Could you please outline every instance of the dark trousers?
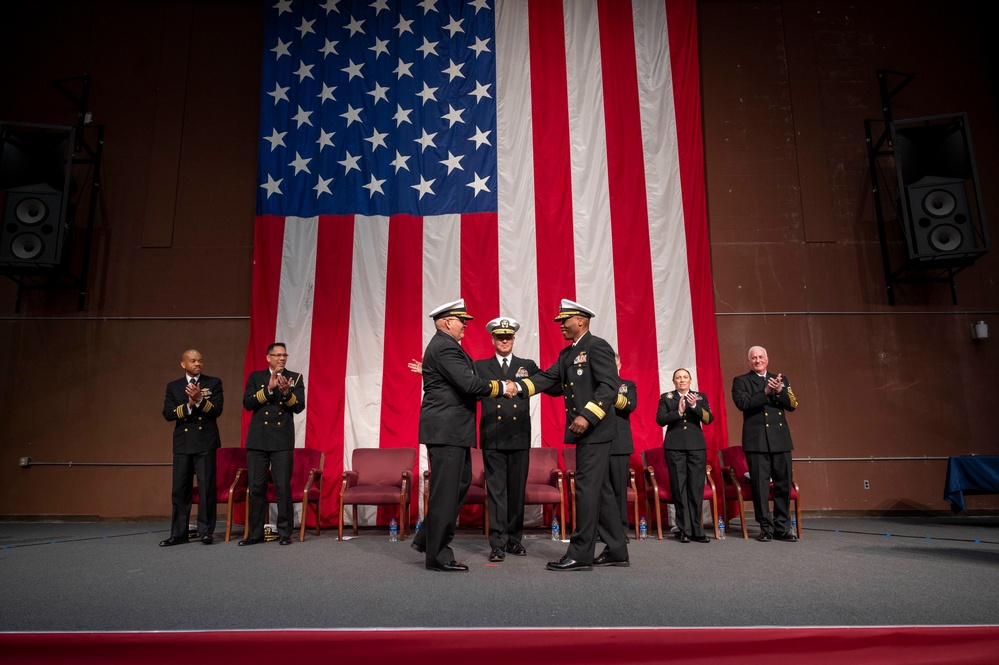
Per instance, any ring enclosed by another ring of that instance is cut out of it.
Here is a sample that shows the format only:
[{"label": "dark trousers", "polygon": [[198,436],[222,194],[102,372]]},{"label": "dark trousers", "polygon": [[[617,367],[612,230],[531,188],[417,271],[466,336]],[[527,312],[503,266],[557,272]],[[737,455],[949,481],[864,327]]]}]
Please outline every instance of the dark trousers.
[{"label": "dark trousers", "polygon": [[441,445],[427,445],[428,457],[431,473],[428,506],[421,530],[414,538],[414,544],[425,549],[427,566],[446,565],[456,560],[450,545],[454,536],[456,522],[471,480],[471,455],[469,447]]},{"label": "dark trousers", "polygon": [[629,522],[627,491],[630,485],[630,464],[631,454],[611,454],[609,460],[609,471],[612,489],[620,507],[621,516],[625,534],[629,531]]},{"label": "dark trousers", "polygon": [[193,500],[193,481],[196,474],[198,480],[199,496],[197,527],[199,536],[214,534],[216,520],[216,501],[217,497],[216,482],[216,450],[190,454],[173,453],[171,537],[187,538],[191,507]]},{"label": "dark trousers", "polygon": [[[789,510],[790,490],[792,479],[792,452],[745,452],[750,474],[755,519],[763,532],[771,534],[782,534],[788,532],[790,527]],[[771,478],[773,485],[773,499],[774,507],[772,516],[769,507],[769,499]]]},{"label": "dark trousers", "polygon": [[522,544],[524,521],[525,496],[530,454],[530,449],[514,450],[500,450],[490,449],[482,451],[488,497],[489,533],[490,547],[504,549],[510,546]]},{"label": "dark trousers", "polygon": [[682,533],[694,537],[704,536],[702,506],[706,473],[706,450],[665,450],[671,491],[675,504],[677,526]]},{"label": "dark trousers", "polygon": [[601,538],[605,544],[608,555],[614,558],[624,558],[628,556],[624,529],[621,519],[620,505],[615,497],[610,476],[610,443],[585,443],[576,446],[576,490],[577,516],[576,530],[571,534],[566,556],[584,564],[591,564],[594,558],[594,545],[598,527]]},{"label": "dark trousers", "polygon": [[264,527],[268,504],[267,497],[267,487],[272,476],[275,485],[278,511],[277,526],[280,537],[291,537],[294,516],[290,485],[294,460],[293,450],[270,451],[251,449],[247,449],[247,465],[249,489],[248,539],[262,539],[264,535]]}]

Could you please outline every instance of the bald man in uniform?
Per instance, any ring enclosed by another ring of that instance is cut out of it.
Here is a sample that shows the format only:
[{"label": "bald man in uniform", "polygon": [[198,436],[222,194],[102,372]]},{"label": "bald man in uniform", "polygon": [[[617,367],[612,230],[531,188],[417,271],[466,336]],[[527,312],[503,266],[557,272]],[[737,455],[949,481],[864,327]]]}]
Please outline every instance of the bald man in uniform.
[{"label": "bald man in uniform", "polygon": [[221,445],[217,419],[223,411],[223,389],[221,379],[202,374],[203,357],[195,348],[183,352],[180,366],[185,370],[185,376],[167,384],[162,416],[169,422],[174,421],[171,536],[159,543],[161,548],[188,543],[189,518],[193,497],[193,479],[197,476],[200,500],[198,506],[197,528],[200,541],[207,545],[212,544],[216,520],[216,451]]}]

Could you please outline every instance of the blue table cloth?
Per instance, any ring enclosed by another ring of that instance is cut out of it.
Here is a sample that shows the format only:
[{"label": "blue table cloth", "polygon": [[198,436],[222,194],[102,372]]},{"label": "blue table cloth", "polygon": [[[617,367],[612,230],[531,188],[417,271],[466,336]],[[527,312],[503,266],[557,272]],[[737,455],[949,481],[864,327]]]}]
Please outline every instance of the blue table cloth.
[{"label": "blue table cloth", "polygon": [[954,512],[966,511],[965,496],[980,494],[999,494],[999,456],[958,456],[949,458],[945,484],[944,499],[953,505],[951,507]]}]

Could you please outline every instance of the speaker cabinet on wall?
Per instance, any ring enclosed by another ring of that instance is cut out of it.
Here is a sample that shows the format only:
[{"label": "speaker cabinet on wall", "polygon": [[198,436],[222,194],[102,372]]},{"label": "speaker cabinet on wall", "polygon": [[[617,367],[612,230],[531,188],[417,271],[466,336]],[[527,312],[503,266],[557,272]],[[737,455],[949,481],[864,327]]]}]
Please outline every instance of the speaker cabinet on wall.
[{"label": "speaker cabinet on wall", "polygon": [[69,201],[71,178],[73,128],[3,123],[0,127],[0,208],[2,215],[0,222],[0,272],[11,274],[26,274],[51,270],[62,265],[66,257],[72,223]]},{"label": "speaker cabinet on wall", "polygon": [[0,265],[9,268],[25,267],[42,268],[53,268],[62,264],[69,228],[65,213],[65,201],[62,192],[48,190],[43,185],[35,188],[8,190],[4,191],[3,223],[0,229]]},{"label": "speaker cabinet on wall", "polygon": [[966,114],[962,114],[894,121],[891,126],[900,197],[900,216],[909,260],[928,266],[952,266],[969,265],[990,249]]}]

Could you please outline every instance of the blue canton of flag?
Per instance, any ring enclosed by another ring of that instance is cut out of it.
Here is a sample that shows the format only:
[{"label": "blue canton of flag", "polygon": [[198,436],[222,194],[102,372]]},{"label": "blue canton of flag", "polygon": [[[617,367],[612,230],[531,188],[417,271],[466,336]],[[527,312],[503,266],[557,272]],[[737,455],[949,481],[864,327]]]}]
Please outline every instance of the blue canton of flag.
[{"label": "blue canton of flag", "polygon": [[266,9],[258,178],[257,215],[310,217],[322,214],[391,215],[395,214],[434,215],[497,211],[495,23],[491,0],[325,0],[278,0]]}]

